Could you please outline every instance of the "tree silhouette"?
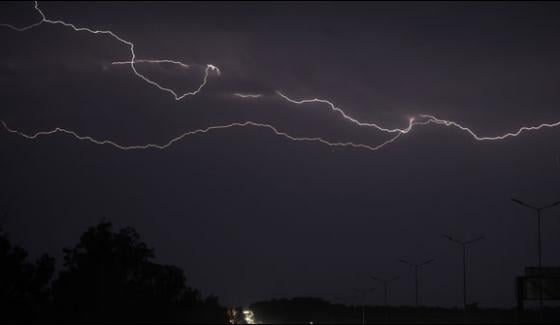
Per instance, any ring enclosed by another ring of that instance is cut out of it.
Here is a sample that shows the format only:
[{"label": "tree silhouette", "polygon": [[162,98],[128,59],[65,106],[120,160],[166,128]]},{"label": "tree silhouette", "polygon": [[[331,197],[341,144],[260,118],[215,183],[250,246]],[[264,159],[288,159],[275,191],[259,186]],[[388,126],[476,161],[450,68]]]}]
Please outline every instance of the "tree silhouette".
[{"label": "tree silhouette", "polygon": [[54,283],[53,288],[54,301],[59,321],[88,322],[224,322],[226,315],[225,311],[213,300],[203,301],[199,292],[186,286],[186,280],[182,270],[174,266],[156,264],[152,260],[154,256],[153,250],[140,240],[138,233],[133,228],[126,228],[114,233],[111,223],[104,222],[87,230],[82,236],[79,243],[73,248],[64,250],[64,269]]},{"label": "tree silhouette", "polygon": [[7,322],[35,322],[45,315],[50,292],[48,286],[54,272],[55,259],[47,255],[43,255],[34,264],[27,261],[28,254],[26,250],[18,246],[13,246],[10,242],[6,234],[0,228],[0,306],[2,306],[2,312],[0,317]]}]

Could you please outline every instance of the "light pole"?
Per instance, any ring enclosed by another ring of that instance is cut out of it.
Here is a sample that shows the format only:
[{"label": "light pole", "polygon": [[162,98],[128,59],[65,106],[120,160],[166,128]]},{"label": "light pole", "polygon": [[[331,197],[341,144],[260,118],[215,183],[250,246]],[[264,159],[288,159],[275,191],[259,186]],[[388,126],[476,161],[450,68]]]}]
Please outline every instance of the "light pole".
[{"label": "light pole", "polygon": [[[541,226],[541,211],[550,208],[560,205],[560,201],[557,201],[551,204],[541,207],[535,207],[520,200],[512,198],[512,202],[513,201],[518,204],[531,209],[535,211],[537,215],[537,224],[538,256],[538,261],[539,277],[542,272],[541,267],[542,269],[542,249]],[[539,281],[539,306],[540,316],[542,319],[543,306],[542,283],[542,281]]]},{"label": "light pole", "polygon": [[382,279],[374,276],[370,276],[373,280],[381,282],[383,286],[384,290],[384,303],[386,315],[386,320],[388,323],[389,319],[388,300],[388,290],[389,284],[401,277],[397,276],[389,279]]},{"label": "light pole", "polygon": [[466,311],[467,301],[467,274],[466,261],[467,263],[466,254],[466,249],[468,245],[472,244],[481,240],[485,238],[484,236],[481,236],[472,240],[466,241],[461,241],[447,235],[443,235],[444,237],[457,244],[461,245],[463,254],[463,300],[464,308]]},{"label": "light pole", "polygon": [[367,295],[375,291],[375,288],[364,289],[360,289],[354,288],[352,289],[360,295],[360,297],[362,305],[362,324],[365,324],[365,305],[367,297]]},{"label": "light pole", "polygon": [[419,281],[418,272],[421,267],[434,261],[434,259],[427,260],[419,264],[412,263],[402,259],[398,261],[405,264],[406,264],[414,268],[415,276],[415,305],[417,309],[419,305]]},{"label": "light pole", "polygon": [[370,276],[372,279],[377,281],[381,282],[384,288],[384,304],[386,308],[388,305],[388,285],[392,282],[400,278],[399,276],[394,277],[389,279],[382,279],[374,276]]}]

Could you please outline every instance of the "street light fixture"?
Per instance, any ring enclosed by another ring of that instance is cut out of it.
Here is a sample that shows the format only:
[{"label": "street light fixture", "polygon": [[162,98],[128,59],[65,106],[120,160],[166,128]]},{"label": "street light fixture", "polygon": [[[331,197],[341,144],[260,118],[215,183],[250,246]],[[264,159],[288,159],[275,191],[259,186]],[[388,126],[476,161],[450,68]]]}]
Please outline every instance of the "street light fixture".
[{"label": "street light fixture", "polygon": [[[537,215],[537,225],[538,257],[538,264],[539,274],[541,273],[542,265],[542,249],[541,226],[541,212],[546,209],[554,207],[560,205],[560,201],[557,201],[551,204],[541,207],[536,207],[514,198],[510,199],[516,203],[527,208],[529,208],[535,211]],[[542,283],[542,281],[539,286],[539,306],[540,316],[542,319],[543,307]]]},{"label": "street light fixture", "polygon": [[403,259],[400,259],[399,262],[406,264],[414,268],[415,276],[415,305],[417,309],[419,305],[419,281],[418,272],[421,267],[430,263],[434,261],[434,259],[427,260],[419,264],[412,263]]},{"label": "street light fixture", "polygon": [[538,241],[538,267],[541,268],[542,266],[542,250],[541,227],[541,211],[550,208],[560,205],[560,201],[555,202],[546,206],[540,207],[536,207],[514,198],[511,200],[525,207],[529,208],[533,210],[537,213],[537,219]]},{"label": "street light fixture", "polygon": [[466,256],[466,250],[467,246],[486,238],[483,236],[478,237],[472,240],[466,241],[461,241],[454,238],[448,235],[442,235],[449,240],[461,246],[462,247],[463,257],[463,302],[464,308],[466,311],[467,301],[467,282],[466,261],[467,263]]},{"label": "street light fixture", "polygon": [[389,284],[396,280],[400,278],[399,276],[394,277],[389,279],[384,279],[373,276],[370,276],[372,279],[377,281],[381,282],[384,288],[384,304],[386,308],[388,305],[388,288]]},{"label": "street light fixture", "polygon": [[383,284],[384,292],[384,302],[386,317],[386,322],[389,322],[389,318],[388,299],[388,290],[389,284],[401,277],[397,276],[389,279],[384,279],[373,276],[370,276],[373,280],[381,282]]}]

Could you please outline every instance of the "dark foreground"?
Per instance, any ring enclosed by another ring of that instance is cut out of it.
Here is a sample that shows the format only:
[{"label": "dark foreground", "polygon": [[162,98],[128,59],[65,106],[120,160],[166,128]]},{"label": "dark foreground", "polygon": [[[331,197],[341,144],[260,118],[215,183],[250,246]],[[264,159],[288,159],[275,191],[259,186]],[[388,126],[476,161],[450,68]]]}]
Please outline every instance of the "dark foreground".
[{"label": "dark foreground", "polygon": [[219,303],[218,298],[213,296],[203,297],[199,291],[187,285],[187,280],[182,270],[172,265],[156,264],[153,250],[144,243],[134,229],[128,227],[116,231],[107,221],[86,230],[73,248],[63,249],[63,260],[57,273],[55,259],[47,254],[31,262],[24,248],[12,244],[7,234],[0,230],[0,324],[23,323],[178,323],[244,323],[251,320],[260,323],[355,323],[560,323],[560,308],[546,308],[541,318],[536,311],[481,309],[472,306],[466,311],[458,309],[398,307],[358,306],[335,304],[320,298],[303,298],[281,299],[258,302],[246,308],[229,309]]},{"label": "dark foreground", "polygon": [[376,306],[350,306],[342,304],[334,304],[319,298],[295,298],[265,301],[252,304],[250,308],[258,322],[267,323],[302,323],[327,324],[346,323],[361,324],[364,316],[366,323],[482,323],[560,323],[560,308],[545,308],[541,322],[538,312],[532,310],[520,311],[516,309],[482,309],[473,307],[468,310],[425,307],[416,308],[412,307],[391,307],[387,308]]}]

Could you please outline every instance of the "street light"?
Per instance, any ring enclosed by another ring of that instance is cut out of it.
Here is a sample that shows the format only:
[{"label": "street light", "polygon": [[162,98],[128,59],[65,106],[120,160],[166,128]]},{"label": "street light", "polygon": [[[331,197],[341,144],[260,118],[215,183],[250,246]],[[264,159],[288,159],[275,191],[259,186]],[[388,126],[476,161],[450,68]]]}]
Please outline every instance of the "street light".
[{"label": "street light", "polygon": [[512,198],[512,202],[513,201],[523,206],[531,209],[535,211],[536,211],[537,215],[538,245],[538,264],[539,270],[542,266],[542,250],[541,229],[541,211],[546,209],[560,205],[560,201],[555,202],[549,205],[542,207],[535,207],[526,203],[523,202],[517,199]]},{"label": "street light", "polygon": [[384,304],[386,308],[388,305],[388,285],[392,282],[400,278],[399,276],[394,277],[389,279],[382,279],[374,276],[370,276],[372,279],[378,281],[382,283],[384,288]]},{"label": "street light", "polygon": [[412,267],[414,267],[415,275],[415,305],[417,309],[419,305],[419,290],[418,279],[419,281],[418,274],[419,268],[434,261],[434,259],[427,260],[419,264],[412,263],[402,259],[398,261],[405,264],[406,264]]},{"label": "street light", "polygon": [[[537,225],[538,257],[538,263],[539,275],[541,275],[542,269],[541,271],[542,265],[542,250],[541,227],[541,211],[550,208],[560,205],[560,201],[557,201],[551,204],[541,207],[535,207],[520,200],[513,198],[511,200],[516,203],[520,205],[531,209],[537,212]],[[539,304],[540,316],[542,319],[543,306],[542,283],[540,281],[539,286]]]},{"label": "street light", "polygon": [[394,277],[389,279],[382,279],[374,276],[370,276],[373,280],[381,282],[383,284],[384,292],[384,302],[386,317],[386,322],[389,322],[389,318],[388,299],[388,288],[389,284],[398,279],[399,279],[399,276]]},{"label": "street light", "polygon": [[365,324],[365,306],[367,295],[375,291],[375,288],[364,289],[360,289],[354,288],[352,289],[359,294],[362,304],[362,324]]},{"label": "street light", "polygon": [[468,245],[472,244],[481,240],[485,238],[484,236],[481,236],[472,240],[466,241],[461,241],[454,238],[448,235],[443,234],[443,236],[453,242],[462,246],[463,258],[463,300],[464,308],[466,311],[467,301],[467,284],[466,261],[466,249]]}]

